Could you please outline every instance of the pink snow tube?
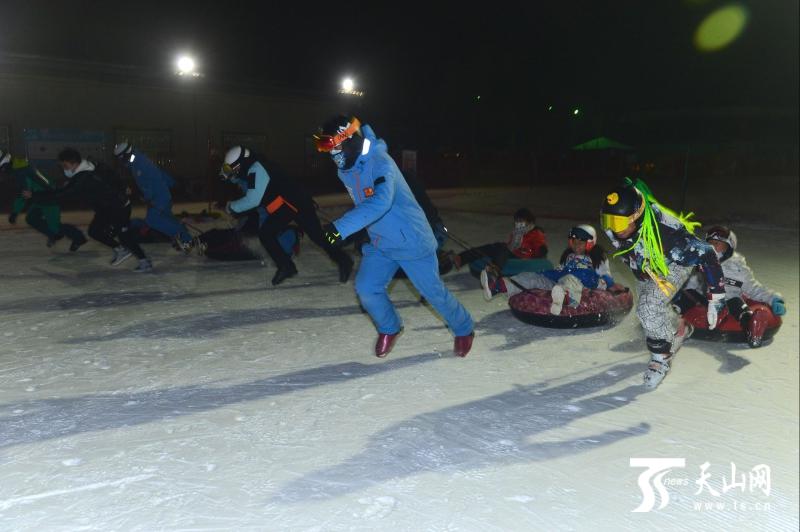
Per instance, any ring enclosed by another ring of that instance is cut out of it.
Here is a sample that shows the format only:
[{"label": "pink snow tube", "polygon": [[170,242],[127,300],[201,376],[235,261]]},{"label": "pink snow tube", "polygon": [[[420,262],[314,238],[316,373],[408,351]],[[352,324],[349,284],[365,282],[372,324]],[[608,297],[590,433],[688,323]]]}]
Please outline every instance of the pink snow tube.
[{"label": "pink snow tube", "polygon": [[538,326],[554,328],[572,328],[597,326],[617,322],[629,312],[633,305],[633,296],[629,289],[611,291],[584,288],[580,305],[574,309],[566,304],[559,315],[549,314],[552,301],[550,290],[533,289],[517,294],[509,298],[509,305],[515,317],[524,322]]}]

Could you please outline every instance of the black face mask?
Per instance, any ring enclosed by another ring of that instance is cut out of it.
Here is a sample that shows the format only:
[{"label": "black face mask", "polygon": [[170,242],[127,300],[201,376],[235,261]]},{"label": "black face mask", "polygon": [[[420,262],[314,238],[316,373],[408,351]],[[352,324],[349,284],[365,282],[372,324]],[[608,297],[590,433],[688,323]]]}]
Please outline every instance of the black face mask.
[{"label": "black face mask", "polygon": [[356,135],[342,144],[342,151],[345,157],[345,163],[343,169],[347,169],[352,168],[361,153],[363,146],[363,137]]}]

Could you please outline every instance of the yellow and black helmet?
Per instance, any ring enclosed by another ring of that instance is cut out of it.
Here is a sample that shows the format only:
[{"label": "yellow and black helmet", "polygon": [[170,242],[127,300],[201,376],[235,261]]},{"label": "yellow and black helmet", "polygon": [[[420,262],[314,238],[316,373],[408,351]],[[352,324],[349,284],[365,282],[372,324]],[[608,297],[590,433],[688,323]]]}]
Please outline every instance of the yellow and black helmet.
[{"label": "yellow and black helmet", "polygon": [[607,194],[603,202],[601,209],[601,224],[604,229],[617,233],[624,231],[631,223],[640,219],[645,209],[645,201],[643,195],[636,187],[631,184],[616,187]]}]

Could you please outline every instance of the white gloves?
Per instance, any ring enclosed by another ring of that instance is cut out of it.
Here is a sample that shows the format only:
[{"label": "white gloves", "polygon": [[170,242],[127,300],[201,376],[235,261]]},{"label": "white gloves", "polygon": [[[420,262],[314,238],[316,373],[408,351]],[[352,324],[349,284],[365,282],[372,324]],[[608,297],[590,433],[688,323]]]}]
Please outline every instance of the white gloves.
[{"label": "white gloves", "polygon": [[707,318],[710,331],[716,328],[719,313],[723,310],[725,303],[725,294],[711,294],[708,304],[707,311]]}]

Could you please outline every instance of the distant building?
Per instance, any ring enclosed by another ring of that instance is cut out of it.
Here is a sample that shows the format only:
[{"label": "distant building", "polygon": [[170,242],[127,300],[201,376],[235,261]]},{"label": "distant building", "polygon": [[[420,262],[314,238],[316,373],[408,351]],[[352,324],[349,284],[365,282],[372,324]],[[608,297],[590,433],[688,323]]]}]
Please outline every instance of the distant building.
[{"label": "distant building", "polygon": [[232,144],[245,143],[278,162],[291,174],[305,179],[312,189],[333,175],[333,167],[313,149],[311,137],[320,123],[339,110],[336,97],[260,86],[229,83],[216,80],[147,72],[134,67],[81,62],[33,56],[0,54],[0,143],[33,160],[45,170],[55,171],[55,156],[63,146],[72,145],[93,158],[110,160],[113,145],[122,139],[132,141],[175,175],[186,195],[204,200],[215,182],[223,150]]}]

